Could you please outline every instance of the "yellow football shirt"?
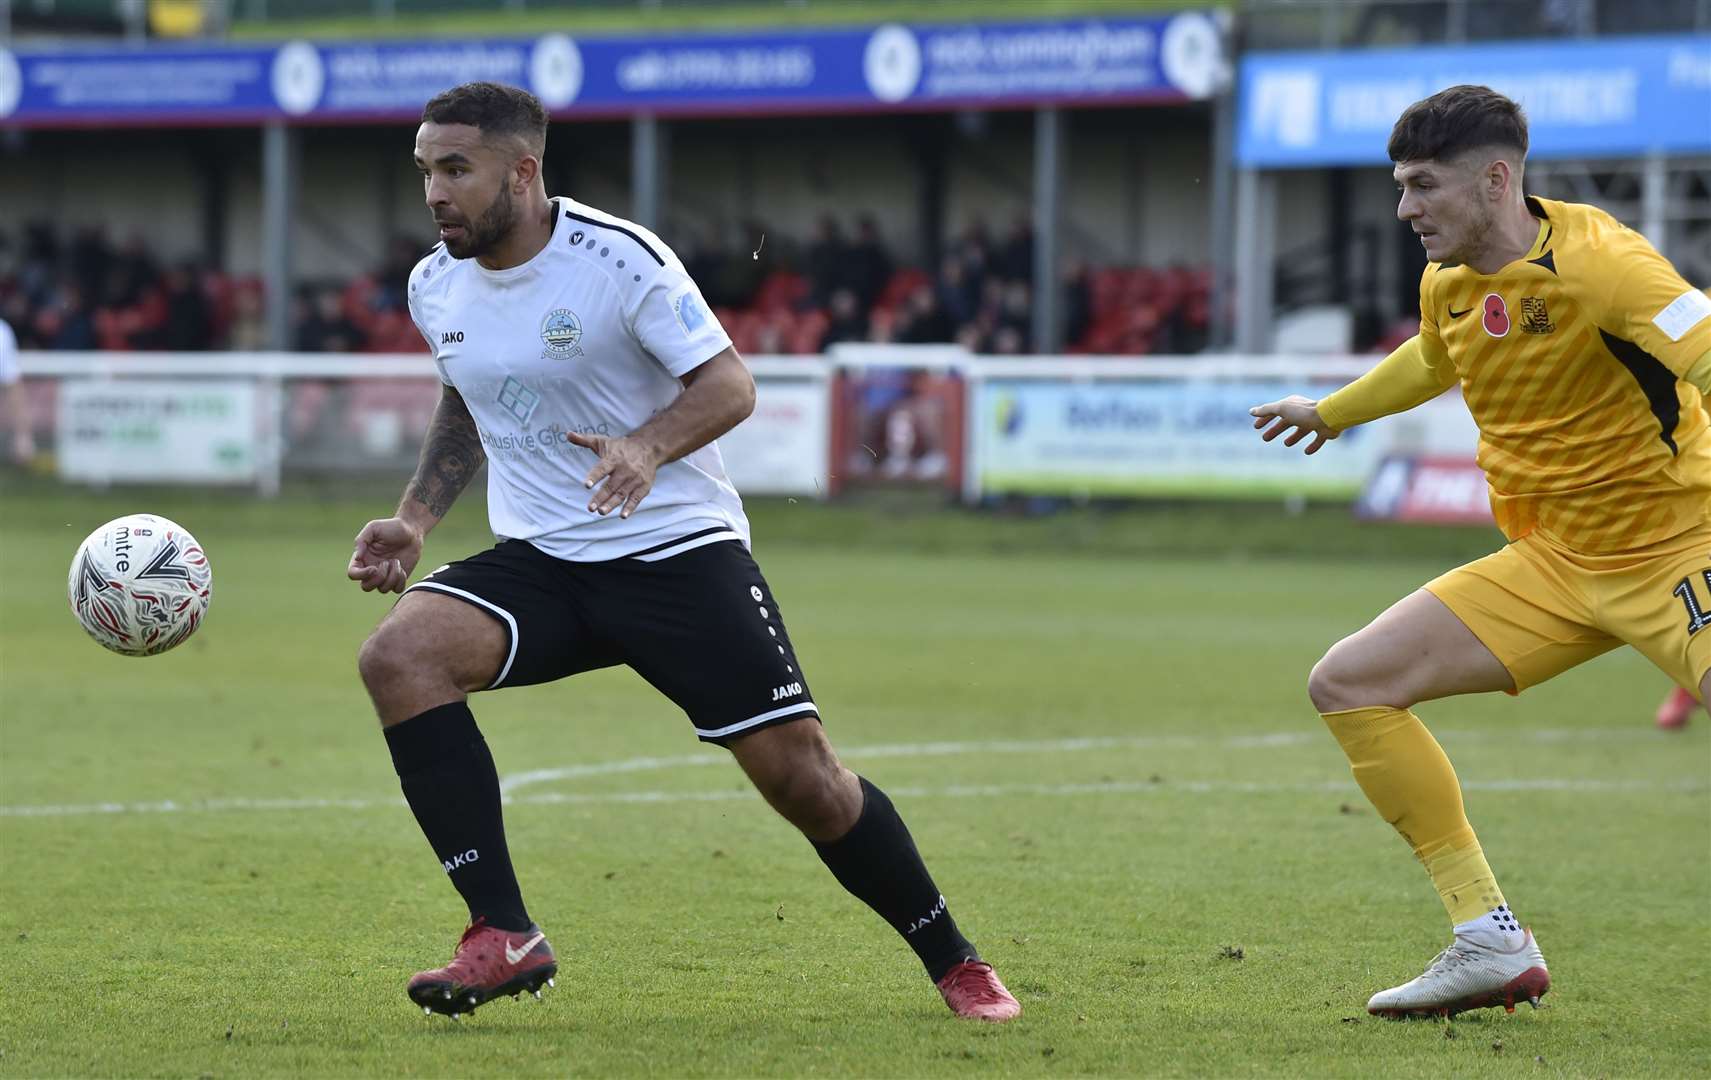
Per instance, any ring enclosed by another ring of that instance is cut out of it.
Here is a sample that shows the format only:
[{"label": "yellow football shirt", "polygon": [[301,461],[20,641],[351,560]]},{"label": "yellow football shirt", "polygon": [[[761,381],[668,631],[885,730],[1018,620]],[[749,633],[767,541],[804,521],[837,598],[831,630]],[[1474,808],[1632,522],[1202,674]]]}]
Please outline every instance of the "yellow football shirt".
[{"label": "yellow football shirt", "polygon": [[1448,384],[1457,380],[1481,434],[1477,461],[1486,474],[1497,524],[1511,541],[1540,528],[1568,548],[1600,553],[1638,547],[1678,533],[1711,517],[1711,439],[1700,389],[1707,374],[1694,366],[1711,355],[1711,299],[1689,285],[1646,239],[1594,206],[1531,198],[1527,203],[1540,222],[1536,244],[1524,257],[1487,276],[1464,265],[1429,264],[1421,278],[1421,359]]}]

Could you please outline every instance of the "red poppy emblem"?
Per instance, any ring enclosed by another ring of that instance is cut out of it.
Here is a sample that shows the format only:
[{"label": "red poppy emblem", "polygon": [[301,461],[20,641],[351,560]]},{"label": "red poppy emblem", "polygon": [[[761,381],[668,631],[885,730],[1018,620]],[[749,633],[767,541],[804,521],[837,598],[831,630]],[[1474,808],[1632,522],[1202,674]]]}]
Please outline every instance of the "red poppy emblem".
[{"label": "red poppy emblem", "polygon": [[1488,334],[1497,338],[1503,337],[1509,332],[1511,321],[1502,297],[1494,292],[1486,296],[1484,300],[1482,324]]}]

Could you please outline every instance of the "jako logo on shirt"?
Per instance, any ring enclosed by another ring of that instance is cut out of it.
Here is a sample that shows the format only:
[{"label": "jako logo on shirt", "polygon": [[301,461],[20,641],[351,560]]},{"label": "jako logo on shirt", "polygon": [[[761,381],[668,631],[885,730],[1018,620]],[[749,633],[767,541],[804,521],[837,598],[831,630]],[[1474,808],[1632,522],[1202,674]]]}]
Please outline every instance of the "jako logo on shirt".
[{"label": "jako logo on shirt", "polygon": [[449,874],[456,868],[478,861],[479,857],[477,849],[470,849],[464,852],[456,854],[450,859],[442,861],[445,871]]},{"label": "jako logo on shirt", "polygon": [[803,690],[802,684],[798,682],[792,682],[773,689],[771,701],[775,702],[801,694]]},{"label": "jako logo on shirt", "polygon": [[542,357],[549,358],[566,359],[582,355],[583,351],[579,345],[584,330],[576,314],[565,307],[551,310],[544,318],[539,333],[546,348]]}]

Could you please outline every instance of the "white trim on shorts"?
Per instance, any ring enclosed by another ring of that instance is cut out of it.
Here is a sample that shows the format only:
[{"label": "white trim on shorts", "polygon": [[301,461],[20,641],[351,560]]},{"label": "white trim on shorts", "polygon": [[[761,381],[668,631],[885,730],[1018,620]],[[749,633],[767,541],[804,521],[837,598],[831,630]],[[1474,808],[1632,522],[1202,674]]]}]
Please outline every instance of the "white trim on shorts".
[{"label": "white trim on shorts", "polygon": [[518,639],[517,622],[511,613],[484,598],[467,591],[429,580],[423,580],[407,588],[405,592],[421,589],[429,589],[455,596],[489,611],[498,616],[507,625],[509,632],[509,652],[497,676],[485,689],[491,690],[498,687],[507,676],[516,656]]},{"label": "white trim on shorts", "polygon": [[773,710],[721,728],[710,730],[694,727],[697,735],[704,738],[718,738],[728,736],[782,717],[798,713],[812,712],[817,714],[817,707],[810,701]]},{"label": "white trim on shorts", "polygon": [[695,537],[678,544],[647,553],[627,557],[637,561],[651,562],[663,560],[709,544],[733,540],[742,541],[742,536],[735,531],[724,530],[701,536]]}]

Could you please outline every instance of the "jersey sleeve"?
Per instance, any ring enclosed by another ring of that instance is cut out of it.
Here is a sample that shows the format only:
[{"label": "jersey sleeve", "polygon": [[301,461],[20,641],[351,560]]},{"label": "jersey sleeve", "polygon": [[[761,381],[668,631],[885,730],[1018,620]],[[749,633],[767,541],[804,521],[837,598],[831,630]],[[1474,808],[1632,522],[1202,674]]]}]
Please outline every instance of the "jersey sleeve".
[{"label": "jersey sleeve", "polygon": [[425,324],[414,289],[408,294],[407,307],[412,322],[425,341],[432,356],[435,367],[442,384],[452,386],[453,382],[439,356],[435,338]]},{"label": "jersey sleeve", "polygon": [[22,374],[16,337],[10,326],[4,321],[0,319],[0,385],[9,385],[18,381]]},{"label": "jersey sleeve", "polygon": [[731,346],[731,341],[691,278],[675,265],[667,265],[658,272],[637,303],[631,322],[635,335],[645,350],[674,376],[681,377]]},{"label": "jersey sleeve", "polygon": [[1438,330],[1436,302],[1431,292],[1437,265],[1429,263],[1422,275],[1419,292],[1420,332],[1405,342],[1364,375],[1318,402],[1317,407],[1321,420],[1338,431],[1413,408],[1442,393],[1457,381],[1457,374]]},{"label": "jersey sleeve", "polygon": [[1426,334],[1422,332],[1404,343],[1364,375],[1318,402],[1317,407],[1321,421],[1338,431],[1413,408],[1439,395],[1456,381],[1457,376],[1446,355],[1436,360],[1429,354]]},{"label": "jersey sleeve", "polygon": [[1608,240],[1602,263],[1612,271],[1597,319],[1599,327],[1616,337],[1634,343],[1676,375],[1706,390],[1711,379],[1711,296],[1687,282],[1641,234],[1625,228]]}]

